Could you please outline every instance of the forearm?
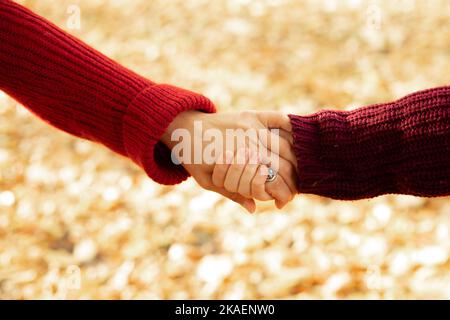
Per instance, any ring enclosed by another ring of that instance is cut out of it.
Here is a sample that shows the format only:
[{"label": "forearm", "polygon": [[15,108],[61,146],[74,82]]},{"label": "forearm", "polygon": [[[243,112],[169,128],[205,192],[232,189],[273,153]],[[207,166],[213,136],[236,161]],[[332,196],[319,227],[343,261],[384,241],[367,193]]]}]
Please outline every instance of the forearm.
[{"label": "forearm", "polygon": [[99,142],[119,153],[129,157],[145,169],[148,175],[158,182],[170,184],[182,181],[189,175],[181,166],[171,164],[169,151],[159,140],[173,119],[183,111],[193,109],[209,112],[214,112],[214,106],[207,98],[189,91],[166,85],[159,85],[134,73],[98,52],[27,9],[9,0],[0,0],[0,89],[6,92],[44,120],[61,129],[77,136]]},{"label": "forearm", "polygon": [[310,116],[290,115],[293,131],[295,150],[298,161],[299,192],[315,194],[337,199],[355,199],[368,198],[389,193],[425,196],[442,196],[450,194],[450,87],[442,87],[418,92],[391,103],[368,106],[351,111],[322,111]]}]

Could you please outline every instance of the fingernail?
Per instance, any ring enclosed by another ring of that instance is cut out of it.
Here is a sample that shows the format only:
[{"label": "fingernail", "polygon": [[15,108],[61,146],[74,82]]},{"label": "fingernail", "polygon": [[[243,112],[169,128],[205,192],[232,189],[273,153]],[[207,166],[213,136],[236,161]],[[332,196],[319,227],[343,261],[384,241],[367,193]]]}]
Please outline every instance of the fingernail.
[{"label": "fingernail", "polygon": [[278,209],[282,209],[283,207],[282,203],[277,200],[276,199],[275,204],[277,208]]},{"label": "fingernail", "polygon": [[253,213],[254,213],[256,208],[255,207],[254,203],[250,200],[249,200],[247,201],[246,202],[246,208],[248,212],[252,214]]}]

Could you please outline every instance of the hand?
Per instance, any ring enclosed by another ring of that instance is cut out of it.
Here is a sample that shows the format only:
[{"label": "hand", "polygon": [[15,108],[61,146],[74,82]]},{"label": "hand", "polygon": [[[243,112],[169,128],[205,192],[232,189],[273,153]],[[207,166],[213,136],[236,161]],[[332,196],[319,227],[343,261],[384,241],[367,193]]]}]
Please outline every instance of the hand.
[{"label": "hand", "polygon": [[[202,141],[199,149],[202,153],[206,146],[204,139],[204,133],[213,128],[225,138],[227,130],[241,130],[246,131],[250,129],[256,130],[257,135],[246,140],[246,144],[264,154],[270,165],[279,175],[277,184],[267,184],[267,189],[257,195],[255,199],[263,199],[268,200],[267,194],[274,199],[278,208],[282,207],[296,195],[296,159],[291,147],[292,139],[290,135],[291,128],[289,119],[286,115],[276,112],[260,112],[246,111],[237,113],[207,114],[196,111],[186,111],[176,117],[162,138],[163,142],[172,150],[179,142],[171,139],[173,133],[178,129],[183,129],[189,132],[191,139],[190,143],[191,149],[195,150],[195,141]],[[236,192],[235,186],[240,181],[235,181],[231,184],[221,186],[213,183],[212,176],[216,157],[212,162],[202,161],[198,163],[181,163],[185,168],[203,188],[217,192],[234,201],[239,203],[250,212],[255,211],[255,203],[253,199],[247,198]],[[280,128],[280,135],[274,134],[270,129]],[[201,130],[194,125],[197,120],[201,125]],[[225,154],[225,146],[218,154]],[[236,153],[238,145],[231,152]]]},{"label": "hand", "polygon": [[[236,155],[231,151],[227,150],[223,156],[220,156],[214,168],[212,176],[213,184],[217,187],[223,187],[230,192],[240,195],[248,199],[255,199],[263,201],[272,200],[273,198],[266,190],[265,185],[268,174],[268,167],[262,163],[258,153],[254,149],[242,148],[237,151]],[[285,190],[284,194],[290,194],[290,192]],[[254,211],[254,203],[250,212]],[[281,185],[285,188],[287,186]]]}]

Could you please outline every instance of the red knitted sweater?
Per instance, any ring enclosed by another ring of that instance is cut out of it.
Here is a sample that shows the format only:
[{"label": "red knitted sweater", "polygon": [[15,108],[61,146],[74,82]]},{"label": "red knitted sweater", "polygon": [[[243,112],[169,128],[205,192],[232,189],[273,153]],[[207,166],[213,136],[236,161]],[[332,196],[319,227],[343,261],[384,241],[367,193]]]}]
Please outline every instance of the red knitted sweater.
[{"label": "red knitted sweater", "polygon": [[215,106],[204,96],[165,84],[157,84],[136,74],[108,58],[29,10],[9,0],[0,0],[0,88],[47,122],[69,133],[91,140],[100,142],[115,151],[130,158],[143,168],[152,179],[161,184],[173,184],[184,180],[189,176],[182,166],[173,164],[170,159],[170,150],[159,140],[171,122],[179,113],[186,110],[195,109],[207,112],[215,112]]},{"label": "red knitted sweater", "polygon": [[[115,151],[130,158],[143,168],[150,177],[158,183],[173,184],[183,181],[188,175],[184,168],[171,162],[169,149],[160,142],[160,138],[172,120],[183,111],[193,109],[209,112],[215,112],[214,105],[204,96],[165,84],[157,84],[126,69],[27,9],[9,0],[0,0],[0,89],[9,94],[47,122],[69,133],[101,143]],[[416,93],[392,103],[365,107],[349,112],[325,111],[306,117],[291,115],[296,156],[298,160],[299,192],[316,194],[339,199],[359,199],[387,193],[399,193],[426,196],[450,195],[450,87],[443,87]]]}]

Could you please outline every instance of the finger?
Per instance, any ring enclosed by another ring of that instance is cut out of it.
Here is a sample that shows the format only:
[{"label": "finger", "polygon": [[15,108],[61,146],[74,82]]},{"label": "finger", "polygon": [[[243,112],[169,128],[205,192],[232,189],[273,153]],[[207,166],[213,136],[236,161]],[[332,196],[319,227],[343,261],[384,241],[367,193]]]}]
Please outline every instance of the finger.
[{"label": "finger", "polygon": [[293,134],[283,129],[279,129],[278,132],[281,138],[282,138],[289,142],[292,148],[294,144],[293,140]]},{"label": "finger", "polygon": [[233,201],[239,204],[243,207],[250,213],[254,213],[256,209],[256,204],[254,200],[246,198],[240,194],[228,192],[228,191],[222,188],[213,187],[209,190],[216,192]]},{"label": "finger", "polygon": [[266,183],[265,186],[266,192],[272,196],[275,200],[275,203],[278,209],[280,209],[284,207],[290,200],[292,200],[293,196],[289,188],[284,180],[282,176],[278,175],[274,181]]},{"label": "finger", "polygon": [[237,152],[234,160],[230,166],[227,172],[224,183],[224,188],[228,191],[234,193],[238,192],[239,181],[240,179],[246,164],[248,155],[247,156],[246,148],[240,148]]},{"label": "finger", "polygon": [[275,111],[262,111],[257,113],[257,115],[258,119],[262,122],[265,127],[269,129],[274,128],[279,128],[284,130],[288,132],[292,132],[292,127],[288,115],[281,112]]},{"label": "finger", "polygon": [[266,189],[265,185],[268,174],[268,170],[267,166],[263,165],[259,165],[256,173],[253,178],[251,185],[251,195],[256,199],[262,201],[266,201],[273,200],[273,198],[266,190]]},{"label": "finger", "polygon": [[295,167],[297,162],[297,160],[291,144],[288,140],[282,138],[280,134],[277,134],[282,130],[275,129],[269,130],[265,128],[261,128],[258,132],[258,137],[260,142],[265,148],[273,153],[278,155],[283,158],[287,160]]},{"label": "finger", "polygon": [[260,155],[261,159],[260,163],[263,163],[267,165],[277,172],[277,174],[283,178],[284,184],[286,184],[292,195],[292,199],[297,193],[297,177],[296,170],[292,163],[283,158],[278,155],[273,153],[269,153],[268,155]]},{"label": "finger", "polygon": [[249,154],[248,161],[244,169],[239,182],[238,193],[248,198],[252,198],[252,193],[251,186],[253,178],[255,175],[259,166],[258,159],[258,155],[257,150],[250,149]]},{"label": "finger", "polygon": [[232,151],[228,150],[226,150],[224,154],[223,154],[218,157],[218,161],[216,161],[212,175],[212,183],[217,187],[223,188],[224,186],[225,179],[227,172],[228,171],[234,155]]}]

